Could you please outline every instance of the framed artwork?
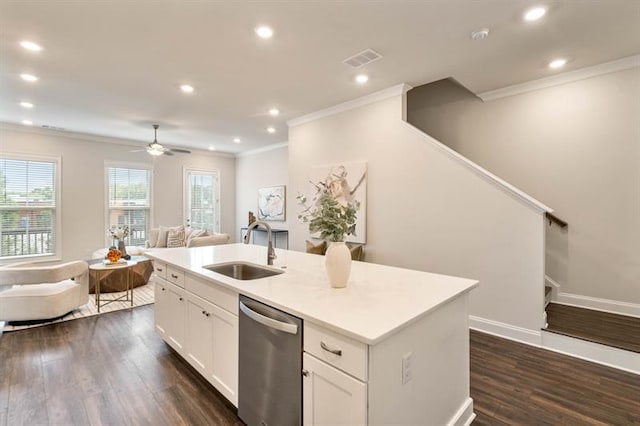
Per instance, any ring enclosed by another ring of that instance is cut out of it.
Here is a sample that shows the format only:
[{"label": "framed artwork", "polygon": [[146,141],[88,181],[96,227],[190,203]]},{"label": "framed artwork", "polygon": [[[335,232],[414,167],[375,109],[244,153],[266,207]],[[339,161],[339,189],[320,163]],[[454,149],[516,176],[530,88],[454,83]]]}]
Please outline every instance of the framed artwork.
[{"label": "framed artwork", "polygon": [[[362,244],[366,243],[367,194],[367,162],[362,161],[358,162],[339,163],[331,165],[315,166],[310,169],[310,181],[312,184],[310,188],[310,194],[314,193],[316,188],[312,182],[325,182],[328,176],[333,178],[336,183],[339,183],[339,191],[341,194],[336,198],[345,197],[360,203],[360,207],[357,213],[357,218],[354,233],[347,236],[345,241]],[[310,235],[314,238],[319,237],[319,233]],[[312,195],[309,199],[313,199]]]},{"label": "framed artwork", "polygon": [[285,184],[280,186],[276,186],[263,188],[258,189],[258,219],[268,221],[286,221],[286,188]]}]

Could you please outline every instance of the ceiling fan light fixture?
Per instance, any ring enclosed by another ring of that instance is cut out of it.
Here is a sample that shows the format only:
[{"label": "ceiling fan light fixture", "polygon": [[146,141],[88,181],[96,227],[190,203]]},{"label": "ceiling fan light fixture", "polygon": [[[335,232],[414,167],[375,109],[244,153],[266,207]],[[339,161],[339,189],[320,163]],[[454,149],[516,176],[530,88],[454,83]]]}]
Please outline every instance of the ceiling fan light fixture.
[{"label": "ceiling fan light fixture", "polygon": [[153,156],[160,156],[164,154],[164,150],[163,150],[158,147],[154,146],[155,145],[160,145],[158,144],[151,144],[151,145],[147,147],[147,153]]}]

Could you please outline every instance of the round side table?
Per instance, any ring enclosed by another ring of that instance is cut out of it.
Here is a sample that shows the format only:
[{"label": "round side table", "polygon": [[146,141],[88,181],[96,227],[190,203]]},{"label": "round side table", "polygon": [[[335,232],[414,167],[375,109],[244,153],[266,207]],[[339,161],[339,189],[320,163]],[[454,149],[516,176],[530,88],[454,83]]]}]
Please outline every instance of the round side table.
[{"label": "round side table", "polygon": [[[133,288],[131,276],[131,267],[137,264],[137,261],[127,261],[126,263],[110,265],[99,263],[89,265],[90,270],[95,271],[97,275],[95,287],[95,299],[98,313],[101,307],[115,301],[129,301],[133,308]],[[126,283],[125,294],[116,298],[106,299],[101,299],[100,290],[100,282],[102,277],[101,275],[107,271],[120,270],[125,269]]]}]

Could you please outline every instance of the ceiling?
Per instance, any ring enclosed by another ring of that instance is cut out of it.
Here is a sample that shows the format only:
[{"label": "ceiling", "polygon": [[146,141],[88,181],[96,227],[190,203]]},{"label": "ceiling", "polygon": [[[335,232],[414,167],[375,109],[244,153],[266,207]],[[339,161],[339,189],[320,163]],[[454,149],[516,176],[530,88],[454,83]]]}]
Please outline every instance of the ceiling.
[{"label": "ceiling", "polygon": [[[0,1],[0,122],[17,123],[29,118],[35,126],[44,126],[144,143],[153,141],[152,123],[159,123],[158,141],[171,147],[205,149],[213,147],[220,152],[236,153],[287,141],[287,120],[402,83],[416,86],[451,76],[476,93],[553,75],[546,63],[560,55],[570,58],[562,72],[640,54],[640,0],[574,1],[479,0],[383,1],[264,1],[260,2],[200,1],[88,1],[80,2]],[[350,68],[341,61],[370,47],[384,57],[359,69]],[[546,4],[549,13],[540,21],[525,24],[521,16],[530,5]],[[262,23],[272,27],[275,35],[269,40],[258,39],[253,30]],[[25,51],[18,42],[29,39],[44,46],[42,52]],[[485,26],[491,33],[486,40],[473,41],[469,33]],[[23,82],[18,75],[27,72],[40,77],[36,83]],[[362,71],[371,77],[365,85],[358,85],[353,78]],[[187,96],[178,89],[183,82],[195,86],[195,92]],[[268,109],[275,106],[282,111],[278,117],[269,116]],[[36,106],[26,111],[18,103],[27,100]],[[274,135],[265,131],[270,124],[278,130]]]}]

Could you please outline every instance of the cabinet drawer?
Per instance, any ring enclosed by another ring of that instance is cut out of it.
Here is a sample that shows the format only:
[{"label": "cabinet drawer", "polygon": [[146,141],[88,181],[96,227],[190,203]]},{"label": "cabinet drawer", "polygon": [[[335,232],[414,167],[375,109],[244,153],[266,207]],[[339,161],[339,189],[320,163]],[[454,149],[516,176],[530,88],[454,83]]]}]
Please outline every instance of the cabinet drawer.
[{"label": "cabinet drawer", "polygon": [[189,274],[187,274],[185,280],[185,289],[210,302],[238,316],[238,293],[214,283],[203,280]]},{"label": "cabinet drawer", "polygon": [[367,381],[368,363],[368,345],[354,340],[309,322],[305,322],[304,327],[304,351],[312,354],[318,358],[337,368],[350,374],[363,381]]},{"label": "cabinet drawer", "polygon": [[175,268],[171,266],[166,266],[166,277],[167,281],[171,282],[181,287],[184,287],[185,274],[183,270]]},{"label": "cabinet drawer", "polygon": [[153,260],[154,272],[153,272],[156,276],[160,278],[165,279],[167,278],[166,269],[166,264],[157,260]]}]

